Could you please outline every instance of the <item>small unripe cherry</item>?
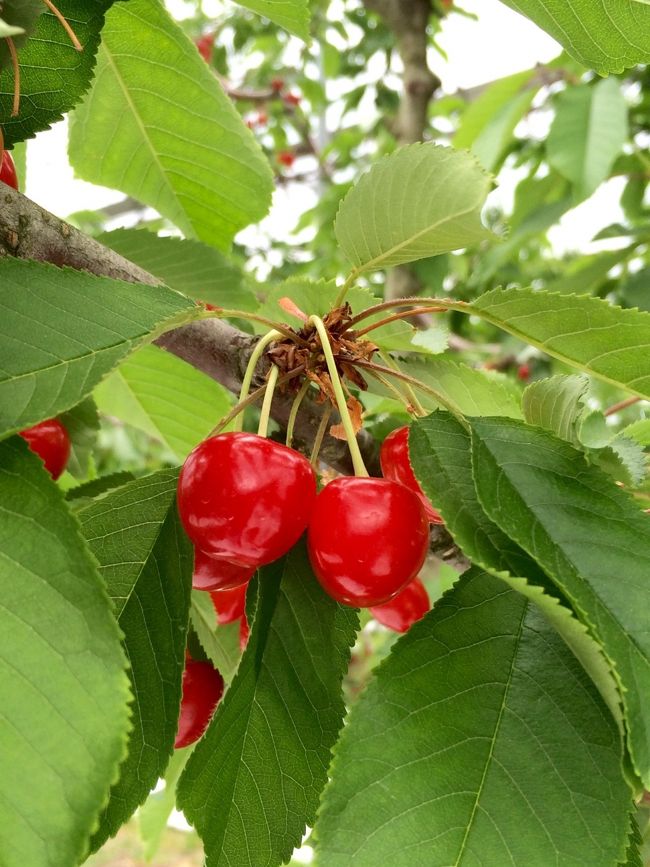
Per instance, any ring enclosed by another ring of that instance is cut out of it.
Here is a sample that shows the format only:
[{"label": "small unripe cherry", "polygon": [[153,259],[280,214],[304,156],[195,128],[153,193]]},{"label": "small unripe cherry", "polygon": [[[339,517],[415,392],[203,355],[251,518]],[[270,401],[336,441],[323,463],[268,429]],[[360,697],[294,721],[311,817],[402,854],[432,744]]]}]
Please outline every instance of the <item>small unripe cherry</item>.
[{"label": "small unripe cherry", "polygon": [[430,609],[430,602],[427,591],[420,579],[416,577],[401,591],[392,599],[388,602],[378,606],[374,606],[369,609],[372,615],[378,622],[394,631],[401,633],[406,632],[414,623],[422,618]]},{"label": "small unripe cherry", "polygon": [[243,567],[232,564],[227,561],[210,557],[199,549],[195,547],[194,558],[194,567],[192,581],[192,585],[194,589],[206,591],[226,590],[247,584],[255,572],[255,568]]},{"label": "small unripe cherry", "polygon": [[230,589],[209,591],[217,616],[217,620],[220,625],[225,625],[236,621],[245,615],[245,608],[246,594],[249,582]]},{"label": "small unripe cherry", "polygon": [[380,461],[383,477],[399,482],[415,492],[421,499],[429,522],[435,524],[443,524],[444,520],[434,508],[422,489],[414,473],[410,463],[408,442],[409,428],[405,426],[392,431],[385,439],[380,450]]},{"label": "small unripe cherry", "polygon": [[182,680],[182,695],[177,733],[174,746],[176,749],[188,746],[198,740],[204,732],[224,692],[224,682],[220,673],[208,662],[197,661],[189,658],[186,662]]},{"label": "small unripe cherry", "polygon": [[27,441],[29,448],[43,460],[45,468],[54,480],[58,479],[64,471],[70,455],[71,445],[69,435],[63,424],[57,419],[49,419],[20,432],[20,436]]}]

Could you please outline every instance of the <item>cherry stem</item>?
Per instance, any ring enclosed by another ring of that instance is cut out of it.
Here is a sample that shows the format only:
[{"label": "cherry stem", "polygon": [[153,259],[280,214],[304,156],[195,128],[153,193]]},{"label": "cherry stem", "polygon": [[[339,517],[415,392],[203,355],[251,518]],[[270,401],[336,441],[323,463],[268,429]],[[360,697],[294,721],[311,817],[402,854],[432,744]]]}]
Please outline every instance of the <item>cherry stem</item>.
[{"label": "cherry stem", "polygon": [[640,401],[642,399],[638,396],[632,396],[621,401],[611,406],[604,411],[604,416],[608,417],[615,414],[620,411]]},{"label": "cherry stem", "polygon": [[361,476],[367,477],[369,475],[364,463],[358,443],[344,393],[329,339],[327,330],[321,318],[313,315],[308,319],[314,326],[319,335],[341,419],[345,432],[356,477]]},{"label": "cherry stem", "polygon": [[12,110],[11,116],[13,117],[18,116],[20,104],[20,91],[21,87],[20,72],[20,66],[18,60],[17,53],[14,41],[11,37],[7,37],[6,42],[10,54],[14,75],[14,88]]},{"label": "cherry stem", "polygon": [[54,4],[51,0],[43,0],[44,3],[50,11],[54,14],[61,24],[69,37],[75,49],[80,52],[84,50],[78,39],[74,31],[64,16]]},{"label": "cherry stem", "polygon": [[354,365],[360,368],[394,377],[403,381],[409,383],[427,393],[448,410],[462,423],[464,427],[468,426],[461,411],[453,402],[437,391],[416,378],[397,370],[370,362],[360,360],[356,360]]},{"label": "cherry stem", "polygon": [[359,271],[355,268],[352,270],[341,287],[337,295],[333,305],[334,309],[342,305],[349,290],[354,284],[359,276]]},{"label": "cherry stem", "polygon": [[[410,383],[404,383],[404,391],[416,414],[421,417],[426,416],[427,413],[415,393]],[[400,371],[396,362],[391,358],[389,354],[380,351],[379,354],[384,364],[394,370]]]},{"label": "cherry stem", "polygon": [[267,325],[279,332],[279,336],[284,336],[305,347],[309,346],[308,342],[289,327],[262,316],[248,312],[234,309],[218,308],[214,311],[206,311],[206,318],[211,318],[215,316],[222,318],[238,318]]},{"label": "cherry stem", "polygon": [[314,441],[310,458],[310,462],[315,471],[317,468],[318,458],[323,441],[331,415],[332,410],[331,406],[328,405],[324,411]]},{"label": "cherry stem", "polygon": [[305,379],[293,402],[291,407],[287,425],[286,440],[286,445],[291,448],[295,424],[298,412],[304,398],[311,384],[310,379]]},{"label": "cherry stem", "polygon": [[[348,330],[352,328],[359,322],[381,311],[397,307],[414,306],[421,306],[425,308],[420,312],[442,312],[451,309],[461,309],[468,306],[465,302],[453,301],[447,301],[443,299],[412,297],[385,301],[359,312],[358,314],[351,319],[347,326]],[[411,311],[406,311],[405,316],[411,315]],[[430,306],[424,307],[423,301]]]},{"label": "cherry stem", "polygon": [[445,312],[447,308],[434,308],[430,306],[422,306],[391,315],[370,324],[356,332],[356,337],[360,337],[368,333],[377,328],[395,321],[405,319],[415,315],[426,313],[441,312]]},{"label": "cherry stem", "polygon": [[369,371],[371,375],[381,383],[385,388],[391,392],[396,400],[403,405],[407,412],[411,415],[415,414],[413,407],[406,395],[401,391],[382,374],[381,374],[376,371]]},{"label": "cherry stem", "polygon": [[[214,436],[223,430],[232,420],[237,418],[246,408],[256,402],[266,391],[267,384],[264,384],[249,395],[243,400],[239,401],[235,407],[225,416],[220,421],[211,432],[209,436]],[[306,365],[301,365],[278,379],[278,385],[282,385],[304,372]]]},{"label": "cherry stem", "polygon": [[267,383],[258,426],[258,436],[265,437],[267,436],[269,420],[274,393],[278,379],[279,373],[279,368],[274,364],[270,370]]},{"label": "cherry stem", "polygon": [[[240,392],[240,403],[247,397],[257,365],[267,346],[281,335],[278,330],[273,330],[261,337],[250,356],[243,379]],[[240,415],[235,424],[235,431],[241,431],[243,426],[243,415]]]}]

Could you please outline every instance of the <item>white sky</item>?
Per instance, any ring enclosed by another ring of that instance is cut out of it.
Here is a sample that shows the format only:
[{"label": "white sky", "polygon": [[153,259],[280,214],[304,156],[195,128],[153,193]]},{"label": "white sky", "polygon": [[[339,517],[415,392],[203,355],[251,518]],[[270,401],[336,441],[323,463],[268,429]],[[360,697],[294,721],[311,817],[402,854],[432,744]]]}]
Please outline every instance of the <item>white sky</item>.
[{"label": "white sky", "polygon": [[[496,0],[461,0],[463,8],[477,15],[478,22],[454,13],[446,21],[439,42],[450,60],[446,61],[436,51],[431,54],[432,65],[442,81],[444,91],[449,93],[459,88],[467,88],[549,61],[559,53],[560,46],[532,23]],[[122,194],[75,179],[66,157],[66,127],[64,121],[28,142],[28,169],[25,193],[45,208],[62,217],[81,209],[95,209],[120,200]],[[621,217],[617,202],[621,189],[621,180],[606,185],[591,199],[564,217],[559,227],[552,230],[552,240],[558,252],[568,249],[583,249],[598,229]],[[289,184],[276,190],[272,212],[258,227],[247,229],[239,239],[259,247],[266,247],[274,239],[287,240],[297,218],[297,213],[314,204],[316,194],[302,185]],[[516,179],[505,180],[495,196],[504,203],[509,202]],[[166,0],[174,15],[182,17],[188,8],[181,0]],[[203,0],[206,11],[223,7],[219,0]]]}]

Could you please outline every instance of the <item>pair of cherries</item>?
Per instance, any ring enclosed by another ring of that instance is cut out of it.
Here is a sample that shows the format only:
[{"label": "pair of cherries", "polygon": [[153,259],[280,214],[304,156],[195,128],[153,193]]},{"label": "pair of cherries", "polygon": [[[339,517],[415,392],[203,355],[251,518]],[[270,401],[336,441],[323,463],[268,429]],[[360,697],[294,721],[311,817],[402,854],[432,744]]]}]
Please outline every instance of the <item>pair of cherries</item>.
[{"label": "pair of cherries", "polygon": [[[212,437],[199,444],[187,459],[180,474],[178,494],[179,511],[185,530],[197,549],[194,587],[221,591],[245,583],[259,566],[270,563],[290,550],[307,528],[309,557],[315,574],[326,591],[336,600],[352,606],[369,607],[382,605],[397,595],[418,573],[428,552],[428,520],[441,520],[434,511],[428,517],[424,496],[408,463],[407,428],[400,437],[394,437],[382,451],[382,465],[387,478],[342,477],[332,481],[317,495],[315,475],[307,459],[286,446],[250,433],[227,433]],[[235,574],[231,582],[226,572]]]}]

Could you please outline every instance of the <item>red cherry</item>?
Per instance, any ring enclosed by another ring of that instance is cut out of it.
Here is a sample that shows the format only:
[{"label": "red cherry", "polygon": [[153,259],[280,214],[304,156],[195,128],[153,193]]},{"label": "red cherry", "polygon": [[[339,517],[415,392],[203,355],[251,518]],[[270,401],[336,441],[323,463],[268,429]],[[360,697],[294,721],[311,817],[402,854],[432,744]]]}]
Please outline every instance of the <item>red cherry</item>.
[{"label": "red cherry", "polygon": [[409,458],[408,443],[409,428],[405,426],[392,431],[385,439],[380,450],[380,464],[384,478],[399,482],[418,494],[424,506],[428,521],[435,524],[443,524],[444,520],[434,508],[424,493],[414,474]]},{"label": "red cherry", "polygon": [[67,430],[58,419],[49,419],[19,433],[26,440],[31,450],[41,457],[47,470],[54,480],[58,479],[64,470],[69,458],[71,445]]},{"label": "red cherry", "polygon": [[390,601],[379,606],[374,606],[370,608],[371,615],[383,625],[397,632],[406,632],[414,623],[422,618],[430,609],[430,601],[426,590],[420,579],[416,577],[400,592]]},{"label": "red cherry", "polygon": [[17,174],[15,164],[11,155],[7,150],[3,150],[2,160],[0,164],[0,181],[12,187],[16,190],[19,188]]},{"label": "red cherry", "polygon": [[256,571],[254,568],[243,567],[232,564],[225,560],[217,560],[207,555],[199,549],[195,547],[194,558],[194,568],[192,580],[192,585],[194,589],[206,591],[227,590],[247,583]]},{"label": "red cherry", "polygon": [[257,124],[261,126],[264,126],[268,124],[268,114],[264,112],[260,112],[257,117]]},{"label": "red cherry", "polygon": [[317,497],[308,529],[308,548],[310,560],[315,573],[326,592],[335,599],[348,605],[366,607],[378,605],[388,601],[418,574],[426,556],[429,542],[428,524],[422,503],[417,495],[402,484],[386,479],[343,477],[330,482]]},{"label": "red cherry", "polygon": [[288,105],[296,107],[301,103],[301,97],[292,93],[288,93],[283,96],[283,101]]},{"label": "red cherry", "polygon": [[270,80],[270,89],[277,93],[281,91],[284,87],[285,82],[283,78],[277,77]]},{"label": "red cherry", "polygon": [[305,457],[287,446],[250,433],[231,432],[207,438],[190,453],[180,473],[178,489],[178,508],[185,530],[196,546],[211,557],[228,560],[232,564],[253,568],[274,561],[293,547],[307,526],[316,495],[316,484],[313,470]]},{"label": "red cherry", "polygon": [[246,617],[244,613],[240,621],[239,636],[239,646],[242,653],[245,649],[248,642],[250,631],[249,625]]},{"label": "red cherry", "polygon": [[183,673],[182,684],[182,696],[178,728],[174,746],[176,749],[188,746],[200,738],[204,732],[224,691],[224,682],[222,676],[210,663],[188,659]]},{"label": "red cherry", "polygon": [[290,151],[281,151],[277,153],[277,158],[278,162],[287,167],[292,167],[294,163],[296,158],[294,153]]},{"label": "red cherry", "polygon": [[234,622],[245,615],[245,602],[248,583],[229,589],[223,589],[210,591],[210,595],[217,615],[217,620],[220,625],[225,625]]},{"label": "red cherry", "polygon": [[517,374],[517,378],[522,381],[526,381],[530,378],[531,372],[530,366],[527,364],[522,364],[518,366]]}]

